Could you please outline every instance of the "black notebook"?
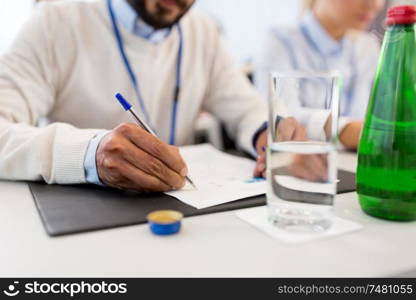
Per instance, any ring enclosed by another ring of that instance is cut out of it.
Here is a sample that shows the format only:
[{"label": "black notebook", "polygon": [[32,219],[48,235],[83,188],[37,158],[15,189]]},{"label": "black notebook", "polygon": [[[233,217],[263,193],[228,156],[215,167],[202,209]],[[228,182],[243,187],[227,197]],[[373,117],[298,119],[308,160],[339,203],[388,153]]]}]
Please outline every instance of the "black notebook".
[{"label": "black notebook", "polygon": [[[43,183],[28,183],[32,193],[45,228],[49,235],[56,236],[116,227],[137,224],[145,223],[147,214],[152,211],[170,209],[180,211],[186,216],[193,216],[264,205],[266,200],[264,195],[244,199],[199,210],[165,194],[140,194],[91,185],[78,185],[74,186],[50,185]],[[343,193],[355,191],[355,174],[340,170],[339,175],[338,193]]]}]

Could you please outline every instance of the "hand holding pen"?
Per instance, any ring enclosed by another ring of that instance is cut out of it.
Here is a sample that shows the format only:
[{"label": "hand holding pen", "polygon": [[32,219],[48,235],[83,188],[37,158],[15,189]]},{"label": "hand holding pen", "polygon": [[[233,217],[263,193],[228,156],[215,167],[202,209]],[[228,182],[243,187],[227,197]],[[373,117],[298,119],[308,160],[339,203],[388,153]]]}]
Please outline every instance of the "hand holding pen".
[{"label": "hand holding pen", "polygon": [[179,148],[166,144],[143,128],[133,123],[128,123],[120,125],[104,137],[98,146],[96,156],[97,170],[100,180],[105,184],[112,187],[123,189],[150,192],[164,192],[182,188],[185,184],[185,178],[188,173],[186,165],[179,152]]},{"label": "hand holding pen", "polygon": [[[131,104],[119,93],[118,92],[115,96],[126,111],[130,112],[136,121],[138,125],[151,134],[155,137],[157,137],[157,135],[151,128],[151,127],[142,120],[133,108]],[[195,185],[188,175],[186,175],[185,178],[192,186],[196,189]]]}]

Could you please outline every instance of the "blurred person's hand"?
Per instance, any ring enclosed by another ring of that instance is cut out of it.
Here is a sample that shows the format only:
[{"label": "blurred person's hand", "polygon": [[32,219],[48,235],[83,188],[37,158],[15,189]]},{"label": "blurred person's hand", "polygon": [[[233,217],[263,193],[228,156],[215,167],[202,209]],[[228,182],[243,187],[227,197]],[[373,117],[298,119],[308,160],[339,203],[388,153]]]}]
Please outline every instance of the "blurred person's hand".
[{"label": "blurred person's hand", "polygon": [[354,121],[356,122],[351,122],[346,125],[340,133],[339,135],[339,139],[343,146],[351,150],[356,150],[358,147],[360,137],[362,128],[363,128],[363,122],[361,121]]},{"label": "blurred person's hand", "polygon": [[185,177],[188,171],[185,163],[181,156],[177,147],[168,145],[144,130],[135,124],[122,124],[105,136],[98,147],[96,155],[97,169],[98,174],[101,181],[108,186],[123,189],[147,192],[164,192],[182,188],[185,183]]},{"label": "blurred person's hand", "polygon": [[[350,150],[356,150],[358,147],[360,137],[362,128],[363,126],[363,122],[361,121],[353,121],[348,123],[347,123],[339,134],[338,138],[344,147]],[[331,136],[331,133],[332,119],[330,114],[326,123],[325,122],[324,130],[327,137],[327,138]]]},{"label": "blurred person's hand", "polygon": [[[295,118],[289,117],[279,121],[278,125],[277,123],[276,133],[279,142],[288,141],[306,141],[306,131],[304,127],[297,122]],[[265,148],[267,145],[267,132],[266,130],[257,138],[256,148],[258,156],[255,169],[253,173],[253,177],[265,177],[266,167],[266,155]]]}]

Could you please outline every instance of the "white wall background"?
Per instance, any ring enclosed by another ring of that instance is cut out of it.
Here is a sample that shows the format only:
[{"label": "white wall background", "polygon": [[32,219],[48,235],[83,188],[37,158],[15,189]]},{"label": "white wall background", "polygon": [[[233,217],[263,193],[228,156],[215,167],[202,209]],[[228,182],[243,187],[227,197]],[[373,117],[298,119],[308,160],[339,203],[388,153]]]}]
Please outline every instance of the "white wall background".
[{"label": "white wall background", "polygon": [[[293,23],[298,14],[299,0],[210,0],[197,0],[196,5],[197,8],[215,17],[222,26],[230,49],[235,57],[238,63],[243,63],[250,60],[256,50],[261,34],[274,23],[281,24]],[[34,0],[0,0],[0,53],[4,52],[11,42],[21,26],[29,15],[33,7]]]},{"label": "white wall background", "polygon": [[13,39],[20,27],[25,21],[28,17],[30,13],[33,6],[34,0],[0,0],[0,53],[4,52]]},{"label": "white wall background", "polygon": [[200,10],[204,11],[216,18],[222,26],[230,49],[234,55],[237,62],[242,63],[249,61],[257,49],[258,45],[263,33],[273,24],[291,24],[295,22],[300,15],[300,0],[197,0],[195,7]]},{"label": "white wall background", "polygon": [[[300,4],[301,0],[197,0],[195,4],[196,8],[209,14],[215,18],[223,28],[228,45],[237,62],[240,64],[250,61],[257,50],[263,33],[273,24],[293,24],[300,15]],[[34,0],[0,0],[0,55],[8,46],[21,26],[30,14],[33,7]],[[409,4],[416,5],[416,0],[393,0],[395,5],[402,4]]]}]

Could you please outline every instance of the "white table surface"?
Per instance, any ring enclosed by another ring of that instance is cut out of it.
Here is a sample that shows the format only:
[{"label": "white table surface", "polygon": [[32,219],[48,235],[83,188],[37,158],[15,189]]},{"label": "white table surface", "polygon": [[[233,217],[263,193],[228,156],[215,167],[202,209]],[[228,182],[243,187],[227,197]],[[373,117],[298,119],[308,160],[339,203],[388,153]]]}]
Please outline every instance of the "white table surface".
[{"label": "white table surface", "polygon": [[[35,277],[119,277],[185,277],[191,276],[206,277],[367,277],[392,276],[416,269],[416,223],[400,223],[384,221],[366,216],[360,210],[356,194],[352,193],[337,196],[335,210],[337,215],[364,224],[364,229],[358,232],[323,240],[316,241],[294,246],[280,243],[236,217],[235,212],[227,212],[187,218],[183,222],[183,229],[180,234],[168,237],[159,237],[152,235],[146,225],[140,225],[54,238],[49,237],[44,229],[27,185],[23,183],[2,181],[0,185],[0,276],[15,277],[37,276]],[[356,156],[350,153],[340,155],[339,163],[341,168],[354,171],[356,164]]]}]

